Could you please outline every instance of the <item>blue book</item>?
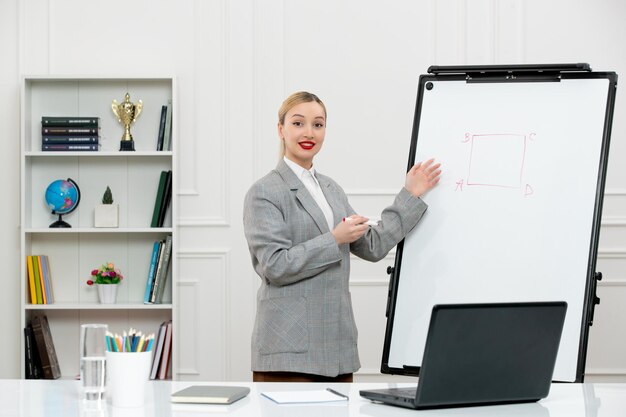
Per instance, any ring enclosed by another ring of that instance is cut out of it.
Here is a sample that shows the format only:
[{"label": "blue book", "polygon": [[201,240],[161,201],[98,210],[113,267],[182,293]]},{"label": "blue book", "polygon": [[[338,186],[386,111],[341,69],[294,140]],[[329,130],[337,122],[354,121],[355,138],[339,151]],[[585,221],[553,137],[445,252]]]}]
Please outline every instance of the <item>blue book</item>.
[{"label": "blue book", "polygon": [[144,297],[144,304],[151,304],[150,299],[151,292],[155,275],[155,273],[157,266],[157,261],[159,257],[159,254],[161,246],[161,242],[157,241],[154,244],[153,249],[149,271],[147,279],[145,292]]}]

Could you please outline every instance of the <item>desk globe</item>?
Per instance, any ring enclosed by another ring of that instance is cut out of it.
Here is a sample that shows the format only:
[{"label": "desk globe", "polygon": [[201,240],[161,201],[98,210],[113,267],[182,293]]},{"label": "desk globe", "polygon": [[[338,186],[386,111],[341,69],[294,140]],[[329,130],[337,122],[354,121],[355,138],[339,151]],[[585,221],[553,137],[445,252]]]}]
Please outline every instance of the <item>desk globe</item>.
[{"label": "desk globe", "polygon": [[77,207],[80,201],[80,190],[76,182],[70,178],[66,180],[56,180],[49,184],[46,190],[45,195],[46,202],[53,215],[58,215],[58,220],[49,225],[50,228],[68,228],[72,226],[68,223],[62,220],[62,216],[74,211]]}]

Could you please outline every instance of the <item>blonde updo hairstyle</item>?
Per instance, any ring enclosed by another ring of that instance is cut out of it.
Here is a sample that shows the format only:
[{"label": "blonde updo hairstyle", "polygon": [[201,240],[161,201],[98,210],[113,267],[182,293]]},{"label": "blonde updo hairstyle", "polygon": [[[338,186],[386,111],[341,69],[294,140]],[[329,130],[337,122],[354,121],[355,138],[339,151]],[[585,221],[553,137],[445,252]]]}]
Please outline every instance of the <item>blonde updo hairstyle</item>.
[{"label": "blonde updo hairstyle", "polygon": [[[315,101],[323,108],[325,120],[327,116],[326,108],[323,102],[314,94],[304,91],[300,91],[292,94],[284,100],[278,112],[278,121],[279,125],[284,126],[285,118],[289,110],[293,108],[293,107],[302,103],[311,102]],[[280,149],[279,156],[282,160],[285,154],[285,147],[284,138],[280,138]]]}]

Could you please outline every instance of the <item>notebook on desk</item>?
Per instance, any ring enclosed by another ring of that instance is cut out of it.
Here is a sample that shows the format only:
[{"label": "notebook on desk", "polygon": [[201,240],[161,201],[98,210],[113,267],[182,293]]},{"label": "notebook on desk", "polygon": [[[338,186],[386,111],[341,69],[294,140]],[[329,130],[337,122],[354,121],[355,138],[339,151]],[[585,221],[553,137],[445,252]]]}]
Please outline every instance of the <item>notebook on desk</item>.
[{"label": "notebook on desk", "polygon": [[171,395],[171,402],[176,403],[205,404],[231,404],[246,396],[250,391],[249,387],[231,386],[194,385],[176,392]]},{"label": "notebook on desk", "polygon": [[467,304],[437,305],[433,307],[419,377],[418,388],[396,388],[376,390],[361,390],[360,395],[371,400],[388,404],[417,409],[524,402],[534,402],[548,395],[557,355],[567,307],[566,302],[530,302],[522,303]]}]

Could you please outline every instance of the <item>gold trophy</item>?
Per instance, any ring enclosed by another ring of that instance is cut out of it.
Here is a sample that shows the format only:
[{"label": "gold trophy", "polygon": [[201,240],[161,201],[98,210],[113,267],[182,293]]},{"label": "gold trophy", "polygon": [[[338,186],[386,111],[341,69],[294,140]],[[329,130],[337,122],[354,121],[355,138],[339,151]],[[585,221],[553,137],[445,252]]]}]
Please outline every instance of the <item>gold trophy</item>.
[{"label": "gold trophy", "polygon": [[142,110],[143,106],[142,100],[140,100],[136,103],[130,103],[130,95],[126,93],[124,102],[120,104],[114,99],[111,106],[113,112],[117,118],[124,126],[124,134],[120,142],[120,151],[135,151],[133,138],[130,132],[130,127],[132,123],[136,121]]}]

